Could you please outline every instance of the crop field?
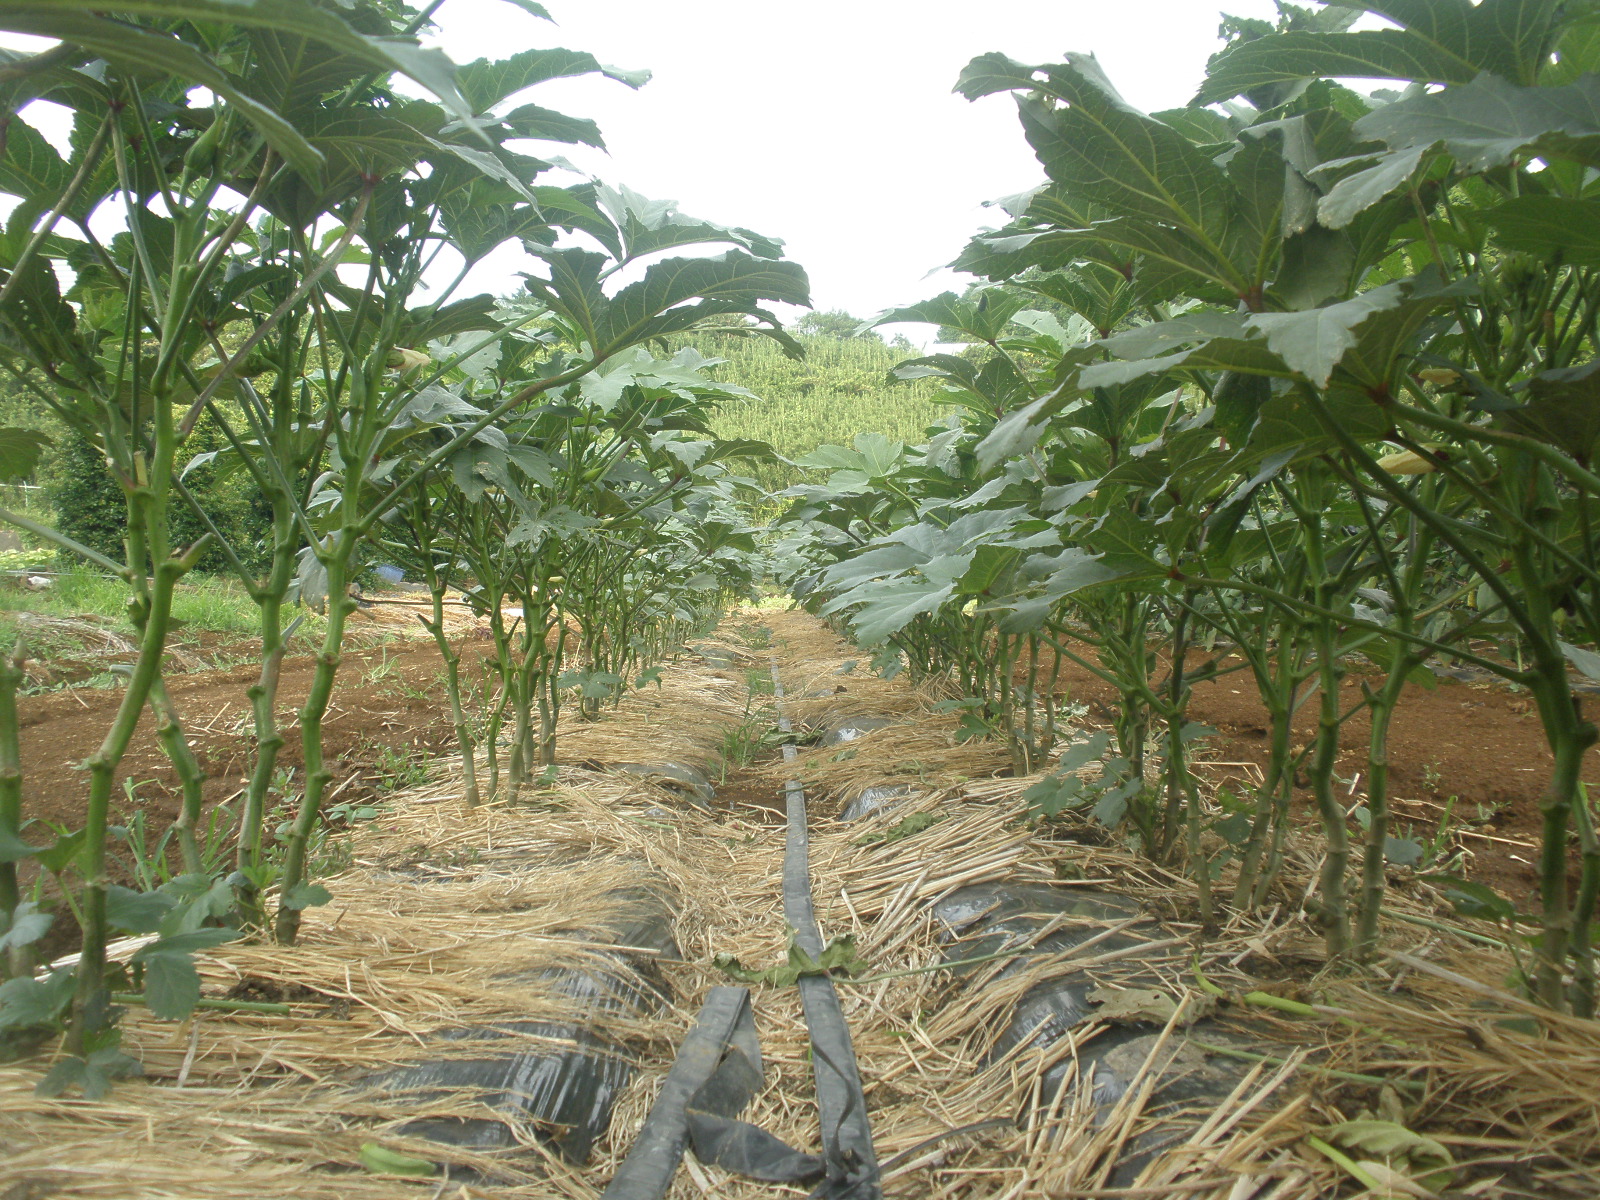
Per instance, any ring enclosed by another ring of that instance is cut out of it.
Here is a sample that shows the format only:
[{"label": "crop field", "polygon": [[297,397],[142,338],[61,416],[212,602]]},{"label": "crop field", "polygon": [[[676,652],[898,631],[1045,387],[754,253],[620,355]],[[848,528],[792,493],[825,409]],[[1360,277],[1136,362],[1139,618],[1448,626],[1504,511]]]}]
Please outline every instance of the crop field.
[{"label": "crop field", "polygon": [[[973,46],[958,96],[1009,109],[1042,177],[959,251],[956,289],[864,317],[812,309],[813,281],[780,240],[591,178],[561,153],[606,148],[596,122],[535,103],[577,80],[636,90],[650,78],[547,41],[455,63],[433,42],[449,13],[392,0],[0,0],[0,106],[0,1198],[411,1197],[1245,1200],[1600,1196],[1600,844],[1593,793],[1600,783],[1600,4],[1570,0],[1328,0],[1228,18],[1187,106],[1145,113],[1088,53],[1034,65]],[[523,267],[497,295],[467,285],[512,257]]]}]

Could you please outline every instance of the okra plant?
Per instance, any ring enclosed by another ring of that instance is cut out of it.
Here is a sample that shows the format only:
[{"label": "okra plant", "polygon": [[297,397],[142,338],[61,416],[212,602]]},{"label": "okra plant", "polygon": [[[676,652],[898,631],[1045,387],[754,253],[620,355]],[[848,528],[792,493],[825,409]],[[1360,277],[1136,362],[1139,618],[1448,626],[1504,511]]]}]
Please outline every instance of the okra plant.
[{"label": "okra plant", "polygon": [[[1004,203],[1008,224],[975,240],[955,264],[989,281],[972,292],[885,315],[958,329],[969,349],[901,367],[942,377],[963,418],[919,453],[936,468],[869,513],[838,479],[796,490],[794,517],[822,521],[808,599],[911,664],[969,680],[996,666],[983,705],[1016,684],[1010,636],[1030,635],[1119,688],[1117,776],[1091,787],[1064,773],[1033,790],[1042,809],[1092,803],[1103,820],[1133,819],[1143,848],[1225,888],[1208,901],[1249,907],[1269,895],[1294,813],[1292,780],[1303,771],[1326,848],[1313,908],[1336,960],[1374,955],[1387,862],[1416,858],[1387,828],[1387,728],[1403,689],[1445,659],[1473,664],[1531,692],[1556,763],[1545,793],[1536,969],[1528,989],[1552,1006],[1595,1011],[1592,939],[1600,855],[1578,765],[1597,736],[1573,693],[1572,674],[1600,676],[1595,532],[1596,260],[1586,232],[1595,216],[1595,5],[1536,0],[1283,4],[1277,23],[1231,19],[1195,100],[1186,108],[1146,115],[1121,98],[1092,55],[1032,66],[990,53],[972,61],[957,86],[970,100],[1009,92],[1048,182]],[[1232,669],[1254,680],[1272,722],[1270,767],[1256,797],[1220,813],[1202,805],[1186,768],[1186,702],[1196,681]],[[1364,827],[1352,827],[1333,774],[1350,716],[1369,714]],[[1296,750],[1288,722],[1306,704],[1317,710],[1316,736]],[[1479,887],[1444,881],[1465,904],[1512,911]],[[1342,685],[1354,670],[1377,673],[1355,697]],[[1368,95],[1344,81],[1397,81]],[[1351,28],[1364,12],[1384,27]]]},{"label": "okra plant", "polygon": [[[0,676],[0,903],[10,980],[0,986],[0,1029],[27,1032],[66,1020],[69,1053],[47,1083],[98,1090],[120,1069],[104,951],[112,932],[159,933],[131,968],[157,1015],[185,1015],[199,994],[191,953],[271,923],[280,941],[294,940],[303,908],[327,898],[307,873],[330,776],[322,750],[322,724],[337,677],[354,576],[386,527],[466,453],[508,449],[527,427],[570,403],[569,390],[650,340],[733,315],[773,328],[766,301],[805,302],[805,277],[772,240],[683,218],[673,208],[592,183],[550,184],[551,163],[526,153],[528,141],[600,141],[593,123],[514,101],[548,78],[601,72],[633,87],[644,81],[578,52],[539,48],[458,68],[417,39],[442,4],[417,9],[395,0],[130,0],[109,17],[100,5],[66,0],[50,6],[0,5],[0,28],[59,39],[53,48],[0,63],[0,101],[8,110],[0,188],[20,200],[0,239],[0,365],[99,449],[126,498],[128,533],[120,561],[94,552],[18,514],[0,515],[126,581],[139,646],[114,721],[88,766],[85,826],[41,847],[18,803],[14,662]],[[174,588],[210,546],[220,551],[261,609],[262,672],[251,692],[256,746],[229,878],[197,870],[198,769],[162,676]],[[152,893],[120,887],[108,877],[107,816],[116,770],[147,707],[186,790],[176,838],[188,872]],[[293,819],[279,847],[262,826],[283,740],[276,713],[277,679],[297,599],[326,608],[311,691],[299,714],[305,772]],[[247,475],[272,511],[263,571],[213,523],[181,472],[202,419],[220,431],[226,448],[200,461]],[[61,885],[83,936],[77,968],[36,979],[27,952],[49,922],[24,895],[16,863],[30,861]],[[517,303],[456,295],[473,264],[509,241],[535,256],[527,294]],[[41,98],[73,113],[69,154],[60,154],[30,122],[23,106]],[[38,439],[11,430],[0,436],[0,467],[11,473],[38,455]],[[549,464],[557,491],[592,486],[579,472],[615,464],[602,458]],[[486,355],[517,365],[486,394],[462,382]],[[178,541],[174,517],[191,509],[208,531],[198,542]],[[645,421],[613,438],[617,461],[654,432]],[[455,267],[454,278],[421,301],[422,285]],[[725,249],[717,256],[669,257],[711,243]],[[527,599],[531,577],[515,576],[507,587]]]}]

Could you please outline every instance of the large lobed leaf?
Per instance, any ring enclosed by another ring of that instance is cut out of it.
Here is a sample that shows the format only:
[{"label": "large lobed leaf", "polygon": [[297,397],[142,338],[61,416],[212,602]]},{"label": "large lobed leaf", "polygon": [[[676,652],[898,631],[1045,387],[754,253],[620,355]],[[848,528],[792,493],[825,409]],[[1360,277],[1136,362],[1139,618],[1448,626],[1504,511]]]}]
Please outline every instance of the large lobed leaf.
[{"label": "large lobed leaf", "polygon": [[1438,149],[1452,156],[1461,170],[1485,172],[1531,156],[1570,160],[1590,168],[1600,167],[1600,77],[1588,76],[1562,87],[1522,87],[1487,75],[1440,92],[1413,96],[1379,108],[1355,123],[1356,134],[1388,144],[1390,153],[1338,160],[1323,164],[1318,173],[1327,176],[1363,162],[1372,164],[1340,179],[1319,203],[1321,223],[1335,229],[1348,225],[1355,216],[1408,182],[1429,155]]},{"label": "large lobed leaf", "polygon": [[623,288],[607,306],[605,319],[598,331],[600,345],[611,351],[673,329],[663,316],[696,300],[718,302],[725,312],[750,308],[766,300],[809,307],[808,281],[803,269],[796,263],[754,257],[736,250],[711,258],[685,258],[664,260],[650,267],[641,281]]},{"label": "large lobed leaf", "polygon": [[524,50],[502,60],[479,59],[458,68],[457,83],[468,106],[476,113],[484,113],[520,92],[549,80],[598,73],[636,88],[648,81],[651,73],[625,71],[602,65],[590,53],[551,47]]},{"label": "large lobed leaf", "polygon": [[1334,32],[1293,30],[1242,42],[1217,57],[1194,102],[1208,105],[1270,85],[1316,78],[1374,78],[1463,85],[1487,72],[1518,83],[1533,83],[1559,38],[1567,14],[1559,0],[1375,0],[1336,0],[1342,7],[1361,8],[1392,21],[1405,28]]},{"label": "large lobed leaf", "polygon": [[12,427],[0,427],[0,483],[10,482],[30,476],[34,471],[45,448],[54,443],[49,436],[37,430]]},{"label": "large lobed leaf", "polygon": [[1505,247],[1534,255],[1541,259],[1586,267],[1600,267],[1600,202],[1551,196],[1522,196],[1506,202],[1482,214],[1493,230],[1495,239]]},{"label": "large lobed leaf", "polygon": [[[234,79],[193,46],[171,36],[141,30],[83,12],[44,10],[17,5],[0,0],[0,28],[58,39],[81,47],[124,69],[178,76],[192,83],[205,86],[229,101],[294,168],[309,178],[320,178],[323,162],[322,155],[288,120],[248,93]],[[83,7],[70,0],[63,0],[63,7]]]},{"label": "large lobed leaf", "polygon": [[[372,68],[385,72],[397,70],[434,94],[463,119],[474,114],[456,85],[454,64],[438,49],[424,48],[405,38],[372,36],[358,32],[335,12],[303,0],[118,0],[113,11],[129,16],[164,17],[262,28],[306,37],[355,56]],[[70,20],[79,14],[104,12],[107,6],[97,0],[51,0],[47,10],[39,5],[12,0],[0,0],[0,26],[83,44],[71,31],[83,27]],[[62,32],[49,27],[59,21]],[[115,55],[103,55],[115,62]]]},{"label": "large lobed leaf", "polygon": [[1568,86],[1549,88],[1520,87],[1489,75],[1460,86],[1409,98],[1379,108],[1356,123],[1355,130],[1360,136],[1381,140],[1394,149],[1442,144],[1464,170],[1483,171],[1502,166],[1531,148],[1572,158],[1590,167],[1600,166],[1600,77],[1590,76]]}]

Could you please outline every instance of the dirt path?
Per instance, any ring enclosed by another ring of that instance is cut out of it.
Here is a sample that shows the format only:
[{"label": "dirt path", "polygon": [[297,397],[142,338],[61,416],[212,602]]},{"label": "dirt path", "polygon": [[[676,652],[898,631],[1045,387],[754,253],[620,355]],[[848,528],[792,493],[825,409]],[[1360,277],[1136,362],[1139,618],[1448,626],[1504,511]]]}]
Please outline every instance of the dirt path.
[{"label": "dirt path", "polygon": [[[1038,1195],[1175,1194],[1206,1200],[1320,1200],[1341,1188],[1340,1173],[1304,1139],[1384,1102],[1378,1088],[1318,1074],[1322,1064],[1413,1079],[1386,1036],[1426,1050],[1427,1103],[1407,1108],[1406,1122],[1469,1158],[1495,1154],[1533,1188],[1474,1190],[1483,1196],[1594,1195],[1593,1048],[1574,1024],[1550,1023],[1526,1035],[1489,999],[1468,1029],[1427,972],[1395,973],[1374,1002],[1360,980],[1320,979],[1321,941],[1295,904],[1310,879],[1294,864],[1272,911],[1201,928],[1191,886],[1085,830],[1033,828],[1002,753],[988,743],[955,743],[952,719],[906,685],[854,674],[855,652],[804,613],[746,613],[603,721],[563,726],[555,784],[469,811],[460,806],[458,768],[441,759],[430,783],[397,793],[353,836],[353,866],[325,880],[334,901],[307,913],[300,947],[233,942],[200,957],[205,996],[285,1004],[286,1013],[206,1010],[180,1026],[130,1008],[122,1029],[147,1072],[101,1101],[40,1101],[32,1092],[47,1060],[0,1066],[0,1122],[8,1129],[0,1194],[112,1200],[255,1194],[302,1200],[415,1200],[432,1195],[495,1200],[595,1200],[627,1153],[710,987],[730,982],[719,961],[762,972],[790,961],[780,894],[785,832],[774,808],[784,779],[801,778],[810,800],[812,890],[823,938],[851,937],[855,976],[836,980],[862,1074],[872,1134],[891,1200],[1017,1200]],[[809,1038],[795,987],[758,981],[750,985],[766,1078],[741,1117],[802,1151],[819,1147]],[[774,715],[752,685],[776,658],[799,726],[821,730],[869,715],[883,722],[854,739],[728,764],[721,753]],[[487,1054],[514,1054],[536,1109],[516,1118],[461,1089],[396,1092],[386,1079]],[[1491,992],[1510,960],[1439,930],[1392,923],[1384,947],[1469,972]],[[775,1189],[689,1157],[668,1200],[769,1200]],[[1266,976],[1386,1032],[1371,1038],[1316,1014],[1291,1018],[1240,1001]],[[1210,1119],[1166,1151],[1168,1052],[1187,1054],[1179,1075],[1221,1087],[1175,1102]],[[1201,1017],[1216,1052],[1190,1047],[1180,1015],[1109,1014],[1136,982]],[[1096,1106],[1071,1084],[1080,1063],[1111,1062],[1107,1046],[1124,1056],[1105,1079],[1153,1081]],[[405,1181],[362,1170],[364,1146],[430,1163],[434,1177]],[[833,819],[848,800],[875,786],[894,788],[893,807],[848,824]],[[719,789],[712,807],[693,802],[666,767],[700,769]],[[1424,888],[1396,892],[1397,910],[1448,920],[1448,906]],[[418,1118],[434,1131],[495,1128],[501,1141],[426,1138]],[[1064,1037],[1068,1000],[1101,1013]],[[561,980],[616,978],[639,982],[570,988]],[[547,1096],[579,1098],[576,1109],[539,1109]],[[1228,1056],[1229,1045],[1269,1057],[1263,1064]],[[1550,1160],[1574,1186],[1547,1187]],[[1231,999],[1205,999],[1198,977]],[[492,1042],[458,1034],[491,1027]]]}]

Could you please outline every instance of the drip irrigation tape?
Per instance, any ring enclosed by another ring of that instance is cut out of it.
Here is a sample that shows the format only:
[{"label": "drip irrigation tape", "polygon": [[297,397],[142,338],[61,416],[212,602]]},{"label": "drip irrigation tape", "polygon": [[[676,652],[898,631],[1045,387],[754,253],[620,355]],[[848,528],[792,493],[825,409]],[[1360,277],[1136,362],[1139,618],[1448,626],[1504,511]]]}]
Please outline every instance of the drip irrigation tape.
[{"label": "drip irrigation tape", "polygon": [[[828,975],[803,976],[797,981],[811,1042],[826,1178],[814,1195],[853,1200],[877,1200],[881,1195],[878,1166],[867,1114],[865,1098],[851,1039],[833,980]],[[794,929],[795,944],[815,960],[825,949],[816,921],[810,882],[806,798],[799,781],[787,780],[785,787],[788,824],[783,879],[785,921]],[[775,700],[781,703],[784,693],[775,662],[772,667]],[[778,723],[781,732],[793,732],[788,717],[780,715]],[[783,748],[785,762],[794,760],[795,748],[787,743]]]},{"label": "drip irrigation tape", "polygon": [[[747,988],[724,986],[712,988],[694,1026],[684,1041],[634,1146],[603,1195],[603,1200],[657,1200],[666,1194],[686,1146],[692,1146],[697,1160],[746,1177],[769,1182],[815,1184],[809,1196],[822,1200],[881,1200],[880,1170],[872,1143],[863,1090],[849,1032],[831,977],[803,976],[797,981],[810,1037],[823,1147],[822,1156],[797,1151],[758,1126],[736,1119],[762,1082],[761,1053]],[[810,889],[805,795],[798,781],[787,782],[788,820],[783,889],[785,915],[798,946],[815,959],[823,951]],[[775,698],[782,700],[783,692],[775,664],[772,670]],[[791,734],[790,719],[779,716],[779,729]],[[794,760],[794,746],[783,746],[785,761]]]},{"label": "drip irrigation tape", "polygon": [[[693,1028],[684,1041],[648,1117],[621,1168],[603,1193],[603,1200],[654,1200],[666,1193],[690,1138],[695,1117],[734,1118],[745,1106],[763,1079],[761,1052],[747,988],[720,985],[711,989]],[[710,1136],[694,1136],[696,1156],[704,1161],[713,1153]]]}]

